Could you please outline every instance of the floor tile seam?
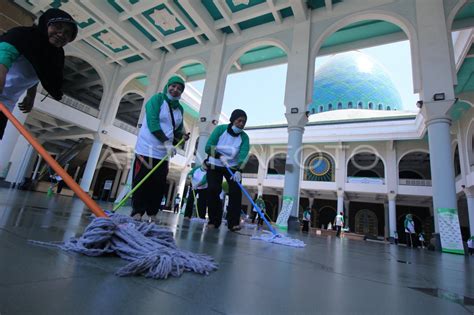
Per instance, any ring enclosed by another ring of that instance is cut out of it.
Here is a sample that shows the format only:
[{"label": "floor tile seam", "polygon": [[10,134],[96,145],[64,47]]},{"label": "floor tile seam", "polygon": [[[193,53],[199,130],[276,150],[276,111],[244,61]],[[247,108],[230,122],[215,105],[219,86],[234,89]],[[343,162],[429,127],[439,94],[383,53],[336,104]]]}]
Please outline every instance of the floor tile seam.
[{"label": "floor tile seam", "polygon": [[57,282],[66,280],[83,279],[92,278],[97,276],[97,274],[93,275],[87,276],[79,276],[63,277],[59,277],[48,279],[44,279],[33,281],[20,282],[12,284],[0,284],[0,286],[2,286],[6,288],[7,289],[17,287],[32,285],[36,284],[49,283]]},{"label": "floor tile seam", "polygon": [[[169,291],[165,289],[154,286],[151,284],[142,282],[137,279],[139,278],[133,278],[132,281],[133,282],[140,285],[145,286],[150,289],[176,297],[184,300],[188,302],[195,303],[197,302],[199,305],[207,307],[217,313],[222,314],[227,314],[223,311],[219,310],[215,308],[208,307],[207,304],[204,304],[198,301],[195,301],[195,299],[190,297],[186,295],[182,295]],[[168,279],[159,279],[155,281],[165,281]],[[198,286],[203,287],[203,283]]]}]

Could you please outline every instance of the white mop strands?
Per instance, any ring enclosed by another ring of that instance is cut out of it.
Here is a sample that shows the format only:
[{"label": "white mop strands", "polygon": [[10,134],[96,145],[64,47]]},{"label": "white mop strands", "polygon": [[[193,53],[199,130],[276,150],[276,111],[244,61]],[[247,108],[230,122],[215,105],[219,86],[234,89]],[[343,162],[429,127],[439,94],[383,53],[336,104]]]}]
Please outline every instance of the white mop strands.
[{"label": "white mop strands", "polygon": [[[270,232],[264,231],[259,235],[252,236],[251,239],[256,240],[261,240],[267,242],[272,243],[294,247],[304,247],[307,245],[302,241],[297,239],[293,239],[287,236],[277,233],[273,227],[268,221],[259,207],[255,203],[240,182],[236,182],[244,194],[251,203],[256,210],[259,215],[264,221],[268,228],[269,228]],[[226,169],[232,176],[234,175],[231,169],[225,164]]]},{"label": "white mop strands", "polygon": [[213,258],[207,255],[194,253],[184,250],[178,249],[173,238],[173,234],[169,229],[131,219],[131,217],[119,214],[113,214],[106,218],[96,218],[88,225],[80,238],[73,238],[63,243],[54,243],[30,241],[35,244],[58,247],[64,250],[79,253],[90,256],[98,256],[115,254],[129,263],[115,272],[119,276],[142,275],[149,278],[160,279],[165,279],[170,276],[179,277],[186,271],[207,275],[218,268],[218,264],[214,262]]}]

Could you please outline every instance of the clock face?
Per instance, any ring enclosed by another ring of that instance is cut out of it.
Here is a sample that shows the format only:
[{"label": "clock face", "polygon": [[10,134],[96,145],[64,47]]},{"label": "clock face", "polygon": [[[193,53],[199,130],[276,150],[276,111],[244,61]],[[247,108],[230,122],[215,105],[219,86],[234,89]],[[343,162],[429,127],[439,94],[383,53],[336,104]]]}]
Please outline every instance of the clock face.
[{"label": "clock face", "polygon": [[314,156],[309,162],[307,166],[306,175],[306,180],[315,181],[333,181],[333,165],[331,161],[327,157],[323,156]]}]

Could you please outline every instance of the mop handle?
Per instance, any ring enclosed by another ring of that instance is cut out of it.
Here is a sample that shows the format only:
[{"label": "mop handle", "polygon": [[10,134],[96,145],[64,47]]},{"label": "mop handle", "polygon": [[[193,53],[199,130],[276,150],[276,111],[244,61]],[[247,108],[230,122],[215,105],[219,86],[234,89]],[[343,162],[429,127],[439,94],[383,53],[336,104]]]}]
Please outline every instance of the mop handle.
[{"label": "mop handle", "polygon": [[[264,221],[270,230],[274,235],[279,235],[268,221],[263,214],[261,210],[255,203],[244,187],[240,183],[236,181],[236,182],[242,191],[251,203],[255,208],[260,216]],[[233,176],[234,176],[234,174],[231,170],[228,165],[224,164],[225,167],[229,173]]]},{"label": "mop handle", "polygon": [[[123,206],[123,205],[136,190],[150,177],[167,159],[169,157],[169,153],[164,158],[163,157],[154,168],[134,187],[117,205],[113,208],[113,212],[114,212]],[[176,145],[175,148],[179,147],[184,141],[185,141],[183,137]]]},{"label": "mop handle", "polygon": [[194,205],[196,208],[196,213],[198,218],[200,218],[200,214],[199,212],[197,200],[195,192],[193,188],[191,188],[192,190],[193,195],[194,199]]},{"label": "mop handle", "polygon": [[107,217],[107,216],[98,204],[92,200],[90,196],[85,192],[82,189],[61,166],[50,155],[44,148],[26,129],[10,112],[5,106],[4,104],[0,102],[0,110],[10,121],[41,156],[53,169],[76,194],[97,217]]}]

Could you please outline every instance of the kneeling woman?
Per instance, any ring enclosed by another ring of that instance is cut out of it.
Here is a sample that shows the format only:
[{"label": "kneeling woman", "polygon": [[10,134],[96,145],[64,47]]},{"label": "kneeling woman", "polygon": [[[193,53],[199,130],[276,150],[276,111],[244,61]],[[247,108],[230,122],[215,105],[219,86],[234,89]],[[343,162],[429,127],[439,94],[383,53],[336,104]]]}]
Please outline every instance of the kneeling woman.
[{"label": "kneeling woman", "polygon": [[[135,160],[134,164],[132,186],[134,187],[148,174],[150,170],[166,157],[172,157],[176,154],[176,150],[173,145],[177,143],[181,138],[188,139],[184,131],[183,118],[183,108],[179,101],[185,87],[184,81],[180,77],[174,76],[169,80],[162,93],[155,94],[145,105],[145,116],[143,120],[143,124],[138,135],[135,151]],[[155,221],[163,197],[165,192],[168,169],[168,161],[164,161],[161,165],[143,184],[133,195],[132,200],[132,205],[133,209],[131,216],[135,219],[140,220],[146,211],[150,221]]]},{"label": "kneeling woman", "polygon": [[[208,210],[209,220],[208,227],[213,228],[219,228],[222,218],[222,206],[219,198],[222,188],[223,177],[225,177],[229,185],[229,201],[227,215],[227,222],[229,230],[234,231],[240,230],[239,222],[241,209],[242,193],[237,183],[241,181],[241,170],[247,158],[250,148],[248,135],[243,130],[247,120],[247,115],[243,110],[237,109],[232,112],[230,119],[230,124],[217,126],[211,135],[206,145],[205,151],[209,156],[209,162],[210,166],[207,174],[208,186]],[[225,165],[229,166],[235,175],[231,176],[225,167]]]}]

